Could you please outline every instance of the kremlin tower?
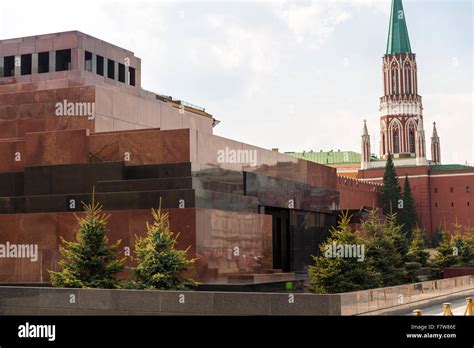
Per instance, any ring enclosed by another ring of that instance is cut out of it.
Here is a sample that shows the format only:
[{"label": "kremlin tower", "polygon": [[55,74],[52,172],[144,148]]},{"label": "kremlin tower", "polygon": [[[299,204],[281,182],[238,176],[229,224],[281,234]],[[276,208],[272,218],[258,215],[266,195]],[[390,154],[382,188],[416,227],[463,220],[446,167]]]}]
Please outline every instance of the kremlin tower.
[{"label": "kremlin tower", "polygon": [[412,195],[415,201],[418,224],[432,239],[439,229],[453,230],[455,224],[460,224],[469,229],[474,227],[474,167],[458,164],[441,164],[441,147],[436,124],[434,124],[431,139],[431,159],[427,160],[422,98],[419,94],[416,56],[412,50],[408,33],[406,15],[401,0],[392,0],[392,4],[386,52],[383,58],[383,95],[380,99],[380,136],[379,159],[371,153],[370,138],[366,121],[364,120],[361,145],[361,166],[357,173],[357,178],[363,182],[382,183],[387,157],[392,156],[401,187],[405,184],[405,178],[409,179],[412,190]]},{"label": "kremlin tower", "polygon": [[[385,160],[390,153],[399,165],[408,165],[425,166],[429,164],[426,158],[426,145],[423,121],[423,111],[422,98],[418,93],[418,81],[416,55],[412,52],[402,0],[393,0],[391,12],[386,52],[383,58],[383,95],[380,99],[380,158]],[[362,155],[368,151],[370,155],[370,142],[365,122],[364,125],[362,147]],[[367,169],[374,166],[370,161],[370,156],[361,155],[361,169]],[[439,138],[437,138],[437,145],[439,149]],[[376,165],[381,166],[380,161]]]}]

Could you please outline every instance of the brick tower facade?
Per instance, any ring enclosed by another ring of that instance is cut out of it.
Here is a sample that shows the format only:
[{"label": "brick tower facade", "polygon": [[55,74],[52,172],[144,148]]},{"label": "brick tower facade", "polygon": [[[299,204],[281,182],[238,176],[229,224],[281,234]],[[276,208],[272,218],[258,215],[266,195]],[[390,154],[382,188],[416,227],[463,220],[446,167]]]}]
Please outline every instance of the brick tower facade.
[{"label": "brick tower facade", "polygon": [[416,165],[426,165],[426,150],[423,125],[423,112],[422,99],[418,92],[418,84],[416,55],[412,52],[406,22],[405,14],[401,0],[393,0],[386,54],[383,58],[383,70],[384,94],[380,101],[380,140],[380,158],[386,158],[390,153],[396,158],[416,158]]},{"label": "brick tower facade", "polygon": [[380,158],[374,158],[370,153],[370,138],[365,124],[362,132],[361,167],[357,175],[360,180],[381,184],[387,158],[389,154],[393,156],[397,174],[402,188],[406,177],[410,180],[418,218],[418,225],[424,229],[429,236],[433,237],[436,230],[442,228],[453,230],[454,224],[459,223],[469,230],[474,227],[474,168],[467,165],[441,165],[441,152],[440,139],[435,123],[431,139],[431,159],[427,161],[422,98],[418,93],[418,82],[416,57],[411,48],[402,0],[392,0],[392,5],[388,39],[386,52],[383,58],[383,96],[380,100]]}]

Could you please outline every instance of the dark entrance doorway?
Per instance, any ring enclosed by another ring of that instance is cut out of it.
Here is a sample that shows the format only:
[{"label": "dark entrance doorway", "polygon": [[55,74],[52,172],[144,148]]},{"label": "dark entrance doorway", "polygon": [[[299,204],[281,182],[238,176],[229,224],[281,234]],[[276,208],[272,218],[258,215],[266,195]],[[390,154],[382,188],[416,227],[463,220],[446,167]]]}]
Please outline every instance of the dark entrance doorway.
[{"label": "dark entrance doorway", "polygon": [[264,207],[265,214],[273,216],[272,217],[273,263],[273,269],[280,269],[287,272],[291,270],[290,249],[291,251],[290,235],[290,231],[289,210],[280,208],[270,207]]}]

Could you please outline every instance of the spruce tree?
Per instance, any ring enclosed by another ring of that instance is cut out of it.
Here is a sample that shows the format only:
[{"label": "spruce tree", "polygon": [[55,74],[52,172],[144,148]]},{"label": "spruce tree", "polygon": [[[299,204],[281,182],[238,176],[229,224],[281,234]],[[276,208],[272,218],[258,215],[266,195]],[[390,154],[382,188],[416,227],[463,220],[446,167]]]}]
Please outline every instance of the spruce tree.
[{"label": "spruce tree", "polygon": [[365,236],[366,250],[366,257],[369,265],[377,272],[381,274],[382,278],[382,286],[389,286],[398,285],[406,282],[407,278],[407,271],[405,267],[403,252],[407,249],[405,241],[401,236],[400,230],[400,226],[394,223],[395,215],[389,215],[388,221],[383,221],[378,218],[375,208],[369,214],[369,218],[361,223],[361,230]]},{"label": "spruce tree", "polygon": [[474,266],[474,240],[471,236],[463,234],[463,226],[457,223],[454,224],[455,229],[451,240],[451,244],[454,251],[456,249],[457,259],[456,265],[462,267],[470,267]]},{"label": "spruce tree", "polygon": [[399,209],[399,217],[398,221],[402,226],[403,231],[406,235],[408,239],[410,239],[412,230],[416,227],[417,223],[417,217],[414,199],[413,198],[409,181],[408,176],[406,176],[405,179],[403,194],[402,198],[403,202],[403,209]]},{"label": "spruce tree", "polygon": [[402,262],[407,262],[407,255],[409,251],[410,241],[406,235],[403,231],[403,227],[398,221],[397,214],[389,214],[384,225],[387,236],[391,237],[397,252],[399,253],[401,258]]},{"label": "spruce tree", "polygon": [[137,237],[135,248],[137,266],[132,269],[136,279],[133,283],[133,287],[140,289],[179,290],[184,290],[198,284],[192,279],[186,278],[182,275],[194,264],[195,259],[188,259],[187,254],[189,247],[185,250],[179,250],[175,248],[179,234],[175,235],[170,229],[169,224],[169,214],[161,212],[161,202],[160,208],[151,210],[153,221],[151,224],[147,222],[147,234],[144,238]]},{"label": "spruce tree", "polygon": [[106,225],[109,217],[102,213],[102,205],[95,202],[95,196],[93,192],[91,205],[83,203],[85,211],[85,217],[76,217],[79,226],[76,232],[76,242],[67,241],[61,237],[62,242],[64,246],[60,247],[60,252],[64,258],[58,263],[63,270],[59,272],[49,271],[51,278],[52,285],[56,287],[79,288],[105,288],[109,289],[119,287],[119,282],[117,279],[117,275],[124,267],[125,258],[119,260],[118,253],[118,248],[121,241],[109,245],[106,235]]},{"label": "spruce tree", "polygon": [[424,245],[423,232],[420,228],[415,228],[412,233],[412,237],[409,250],[408,257],[408,261],[413,262],[419,263],[421,267],[426,267],[429,257],[429,253],[424,249]]},{"label": "spruce tree", "polygon": [[432,278],[437,279],[442,278],[442,273],[443,269],[456,265],[458,261],[458,256],[457,256],[452,244],[451,239],[448,234],[444,228],[441,228],[439,235],[439,243],[436,249],[436,256],[432,259],[430,263],[431,273]]},{"label": "spruce tree", "polygon": [[322,255],[317,257],[313,256],[314,264],[309,267],[308,272],[310,280],[310,291],[317,293],[336,293],[360,290],[379,287],[380,283],[381,275],[373,270],[367,262],[366,257],[363,261],[359,261],[355,258],[327,257],[326,252],[330,248],[336,243],[336,245],[363,245],[364,242],[357,233],[353,232],[350,227],[350,218],[347,213],[343,213],[340,220],[337,228],[331,228],[331,235],[326,242],[321,245]]},{"label": "spruce tree", "polygon": [[394,164],[390,153],[387,159],[383,180],[383,184],[381,190],[381,197],[382,201],[383,213],[386,214],[396,213],[398,208],[398,202],[401,196],[398,178],[396,174]]}]

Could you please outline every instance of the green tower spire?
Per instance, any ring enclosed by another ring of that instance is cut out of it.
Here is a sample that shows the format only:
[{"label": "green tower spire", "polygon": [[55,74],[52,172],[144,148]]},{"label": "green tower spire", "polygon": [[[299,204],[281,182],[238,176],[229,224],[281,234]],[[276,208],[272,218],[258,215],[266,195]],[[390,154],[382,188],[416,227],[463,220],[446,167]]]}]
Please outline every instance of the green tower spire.
[{"label": "green tower spire", "polygon": [[405,13],[403,7],[402,0],[392,0],[392,5],[390,21],[389,33],[387,45],[387,49],[386,54],[391,54],[412,53],[410,43],[406,22],[406,18]]}]

